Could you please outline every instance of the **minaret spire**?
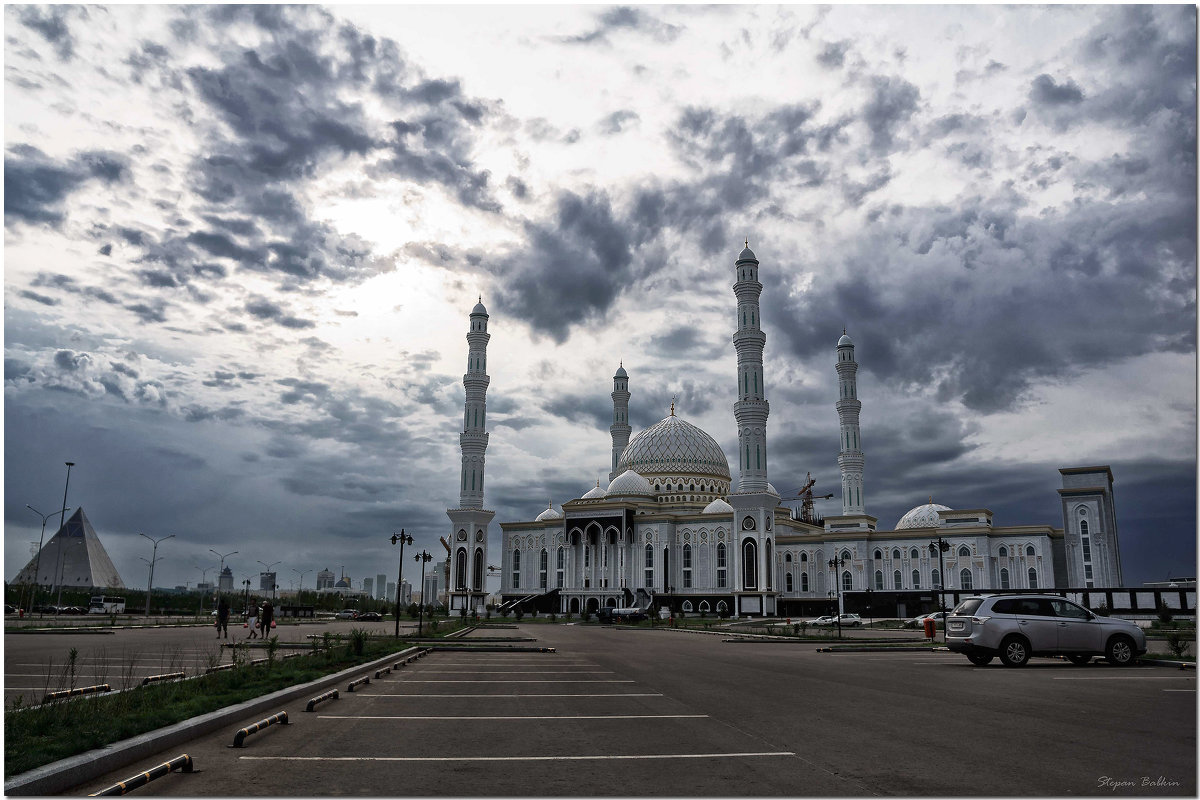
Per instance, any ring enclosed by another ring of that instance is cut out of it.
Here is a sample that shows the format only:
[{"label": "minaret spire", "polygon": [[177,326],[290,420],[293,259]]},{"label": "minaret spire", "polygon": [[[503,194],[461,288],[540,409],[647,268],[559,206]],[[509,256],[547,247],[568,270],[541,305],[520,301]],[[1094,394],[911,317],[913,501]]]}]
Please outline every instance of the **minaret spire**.
[{"label": "minaret spire", "polygon": [[857,397],[856,379],[857,365],[854,355],[854,345],[845,330],[838,343],[836,371],[838,375],[839,395],[836,405],[840,426],[840,450],[838,460],[841,473],[843,510],[845,516],[865,514],[865,504],[863,498],[863,480],[864,456],[861,448],[859,418],[861,404]]},{"label": "minaret spire", "polygon": [[486,350],[490,337],[487,329],[489,316],[480,299],[470,314],[469,330],[466,337],[469,346],[467,371],[464,375],[465,401],[463,430],[459,437],[461,453],[460,494],[458,507],[447,511],[453,527],[449,595],[451,609],[475,609],[484,603],[487,593],[485,583],[489,524],[495,512],[483,509],[484,491],[485,457],[489,436],[486,430],[486,391],[490,382],[486,369]]},{"label": "minaret spire", "polygon": [[733,338],[737,354],[738,386],[738,399],[733,408],[739,431],[739,455],[740,471],[739,492],[761,492],[767,490],[766,423],[770,408],[765,398],[765,384],[763,368],[763,351],[765,344],[765,335],[760,326],[760,297],[762,286],[757,277],[759,263],[747,245],[735,264],[737,279],[733,287],[737,302],[737,329]]},{"label": "minaret spire", "polygon": [[622,361],[614,376],[614,389],[611,395],[613,402],[613,422],[610,428],[612,439],[612,447],[611,470],[609,474],[610,483],[617,475],[617,470],[620,458],[629,442],[631,430],[628,420],[628,405],[631,394],[628,390],[628,375],[624,369]]}]

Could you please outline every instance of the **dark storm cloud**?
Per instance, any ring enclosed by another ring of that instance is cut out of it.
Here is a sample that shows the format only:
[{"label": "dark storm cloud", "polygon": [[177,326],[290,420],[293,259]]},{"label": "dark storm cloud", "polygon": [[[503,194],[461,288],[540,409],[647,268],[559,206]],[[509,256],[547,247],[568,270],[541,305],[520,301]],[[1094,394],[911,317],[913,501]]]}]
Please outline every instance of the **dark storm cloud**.
[{"label": "dark storm cloud", "polygon": [[1082,102],[1084,96],[1082,90],[1074,81],[1069,79],[1060,84],[1056,82],[1050,75],[1043,73],[1035,78],[1032,82],[1028,97],[1035,105],[1052,106],[1059,106],[1069,104],[1077,104]]},{"label": "dark storm cloud", "polygon": [[835,69],[840,68],[844,65],[845,57],[851,46],[850,40],[840,40],[842,41],[824,43],[816,58],[819,64],[830,69]]},{"label": "dark storm cloud", "polygon": [[661,43],[671,43],[684,31],[682,27],[666,23],[640,9],[627,6],[619,6],[605,11],[598,16],[596,28],[588,32],[558,39],[565,44],[611,44],[609,37],[612,33],[626,31],[644,34]]},{"label": "dark storm cloud", "polygon": [[601,386],[593,394],[567,394],[559,393],[551,398],[543,398],[541,408],[548,413],[585,428],[594,428],[598,430],[606,430],[613,421],[613,408],[611,398],[604,392]]},{"label": "dark storm cloud", "polygon": [[67,161],[56,161],[31,145],[17,145],[10,148],[5,158],[4,183],[6,228],[18,221],[32,224],[46,223],[56,226],[64,219],[63,205],[68,196],[91,180],[98,180],[106,184],[123,182],[129,178],[129,160],[120,154],[98,151],[83,151]]},{"label": "dark storm cloud", "polygon": [[18,9],[18,18],[21,24],[35,31],[53,46],[60,61],[70,61],[74,53],[74,41],[67,23],[68,16],[77,14],[86,18],[88,13],[83,7],[71,6],[51,6],[47,7],[23,6]]},{"label": "dark storm cloud", "polygon": [[920,93],[917,87],[900,77],[875,75],[870,78],[870,95],[862,113],[862,117],[870,132],[871,147],[877,154],[885,154],[894,150],[896,130],[916,112]]},{"label": "dark storm cloud", "polygon": [[51,306],[57,305],[61,302],[58,299],[39,294],[30,290],[21,290],[18,294],[22,297],[44,305]]},{"label": "dark storm cloud", "polygon": [[243,307],[247,312],[258,319],[275,322],[284,327],[295,329],[311,328],[316,326],[313,321],[300,318],[287,312],[281,305],[264,298],[256,298],[247,302]]},{"label": "dark storm cloud", "polygon": [[696,325],[679,325],[665,332],[653,335],[649,339],[648,350],[668,358],[704,360],[716,357],[724,353],[728,345],[723,336],[720,342],[714,342],[706,338]]}]

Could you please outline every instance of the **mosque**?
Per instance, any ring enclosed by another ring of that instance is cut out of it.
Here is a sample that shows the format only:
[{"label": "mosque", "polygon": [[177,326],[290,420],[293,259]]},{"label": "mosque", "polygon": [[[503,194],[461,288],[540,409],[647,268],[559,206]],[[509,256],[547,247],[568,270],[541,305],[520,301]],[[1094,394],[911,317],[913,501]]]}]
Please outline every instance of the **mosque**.
[{"label": "mosque", "polygon": [[[940,592],[951,598],[983,590],[1114,587],[1122,585],[1111,474],[1108,466],[1061,468],[1063,525],[997,526],[987,508],[953,509],[930,502],[911,509],[890,529],[880,529],[866,507],[854,344],[845,333],[836,344],[842,514],[821,519],[812,512],[810,480],[801,510],[789,509],[768,479],[768,415],[760,309],[759,262],[747,244],[734,263],[736,311],[737,397],[733,409],[738,438],[736,481],[724,451],[707,432],[671,413],[633,437],[628,420],[630,376],[621,365],[614,374],[611,469],[608,486],[596,486],[556,508],[551,505],[530,521],[501,523],[501,598],[506,606],[541,612],[578,613],[608,607],[669,608],[673,613],[745,616],[798,616],[841,609],[885,616],[907,616],[934,609]],[[495,512],[484,509],[488,315],[481,301],[470,313],[459,507],[446,511],[452,523],[449,598],[450,610],[481,608],[487,595],[488,529]]]}]

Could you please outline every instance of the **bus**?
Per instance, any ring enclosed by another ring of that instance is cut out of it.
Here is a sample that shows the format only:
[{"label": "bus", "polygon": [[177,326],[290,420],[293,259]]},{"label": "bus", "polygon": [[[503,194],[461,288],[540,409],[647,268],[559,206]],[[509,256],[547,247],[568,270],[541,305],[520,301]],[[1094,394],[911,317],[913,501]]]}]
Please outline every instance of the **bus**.
[{"label": "bus", "polygon": [[88,614],[121,614],[125,612],[125,599],[122,597],[110,596],[94,596],[90,598]]}]

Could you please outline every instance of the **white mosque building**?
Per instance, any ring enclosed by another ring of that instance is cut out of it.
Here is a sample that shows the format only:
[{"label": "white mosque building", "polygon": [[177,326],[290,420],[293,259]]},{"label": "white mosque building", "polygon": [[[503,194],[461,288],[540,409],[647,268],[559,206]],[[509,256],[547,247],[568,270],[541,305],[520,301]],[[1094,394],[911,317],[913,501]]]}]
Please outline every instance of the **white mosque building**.
[{"label": "white mosque building", "polygon": [[[737,397],[733,411],[738,432],[737,479],[722,448],[707,432],[671,413],[631,439],[629,376],[621,365],[614,376],[611,471],[607,487],[597,485],[556,509],[551,505],[530,521],[501,523],[501,598],[507,605],[542,612],[594,612],[603,607],[669,607],[674,613],[749,616],[824,613],[839,605],[846,610],[905,616],[936,608],[938,592],[952,598],[982,590],[1117,587],[1121,579],[1111,471],[1107,466],[1061,469],[1063,525],[996,526],[989,509],[953,509],[930,502],[911,509],[889,530],[867,513],[853,341],[844,334],[836,345],[842,514],[818,519],[807,502],[799,513],[781,504],[779,492],[768,482],[766,381],[760,311],[759,262],[747,245],[735,262]],[[450,510],[453,546],[449,593],[450,609],[476,608],[484,603],[489,524],[495,512],[483,509],[486,433],[486,355],[488,314],[480,301],[470,315],[459,507]]]}]

